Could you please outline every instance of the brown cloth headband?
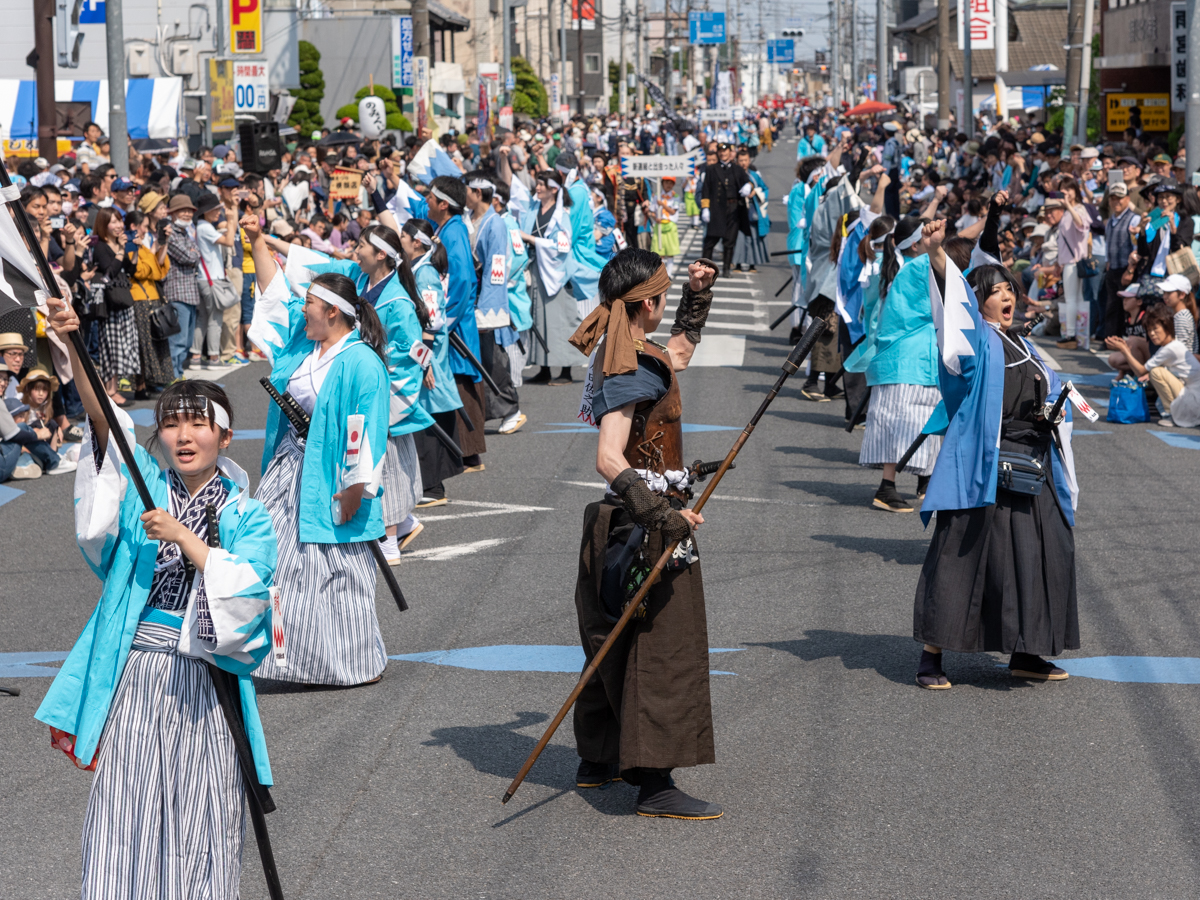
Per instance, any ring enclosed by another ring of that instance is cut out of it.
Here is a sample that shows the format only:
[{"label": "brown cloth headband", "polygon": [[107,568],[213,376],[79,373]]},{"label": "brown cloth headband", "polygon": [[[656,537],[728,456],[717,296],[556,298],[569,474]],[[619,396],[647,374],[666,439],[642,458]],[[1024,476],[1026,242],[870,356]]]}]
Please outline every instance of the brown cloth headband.
[{"label": "brown cloth headband", "polygon": [[671,279],[664,263],[652,277],[629,290],[617,298],[606,299],[583,322],[569,340],[584,356],[590,356],[603,336],[607,335],[603,365],[604,376],[632,373],[637,369],[636,347],[632,336],[626,307],[627,303],[658,297],[671,287]]}]

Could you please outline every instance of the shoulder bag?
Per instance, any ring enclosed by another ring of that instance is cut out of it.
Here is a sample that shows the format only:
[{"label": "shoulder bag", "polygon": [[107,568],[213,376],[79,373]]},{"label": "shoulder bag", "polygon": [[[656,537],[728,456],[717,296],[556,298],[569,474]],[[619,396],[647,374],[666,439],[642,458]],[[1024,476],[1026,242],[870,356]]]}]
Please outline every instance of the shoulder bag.
[{"label": "shoulder bag", "polygon": [[1095,276],[1100,274],[1100,267],[1093,253],[1093,239],[1090,230],[1087,237],[1087,256],[1080,260],[1077,264],[1076,274],[1081,278],[1086,278]]},{"label": "shoulder bag", "polygon": [[151,301],[160,304],[150,313],[150,333],[153,341],[166,341],[169,337],[179,333],[182,329],[176,309],[169,303],[158,301]]},{"label": "shoulder bag", "polygon": [[1200,285],[1200,265],[1198,265],[1197,259],[1190,246],[1185,246],[1168,255],[1166,261],[1167,270],[1169,274],[1181,274],[1187,277],[1193,289]]},{"label": "shoulder bag", "polygon": [[213,296],[215,306],[221,310],[229,309],[241,300],[241,294],[227,279],[213,280],[202,257],[200,263]]},{"label": "shoulder bag", "polygon": [[108,277],[104,290],[105,303],[109,312],[131,308],[134,302],[129,276],[122,268],[114,275]]}]

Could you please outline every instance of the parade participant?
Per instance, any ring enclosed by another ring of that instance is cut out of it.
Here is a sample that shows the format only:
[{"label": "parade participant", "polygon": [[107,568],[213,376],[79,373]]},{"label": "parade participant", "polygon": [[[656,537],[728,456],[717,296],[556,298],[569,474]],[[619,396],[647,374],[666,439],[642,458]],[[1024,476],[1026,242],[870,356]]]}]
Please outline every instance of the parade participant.
[{"label": "parade participant", "polygon": [[[531,349],[531,362],[542,370],[527,382],[558,386],[572,383],[570,368],[575,359],[567,342],[582,320],[578,306],[565,291],[573,244],[567,210],[572,206],[573,200],[561,186],[554,173],[541,172],[536,175],[535,197],[538,202],[525,212],[521,219],[522,239],[532,246],[537,266],[532,268],[533,276],[529,281],[533,322],[548,344],[544,349],[538,341]],[[551,366],[560,368],[559,376],[551,377]]]},{"label": "parade participant", "polygon": [[742,219],[745,213],[745,200],[754,188],[744,169],[733,164],[733,150],[727,143],[718,145],[718,163],[714,166],[706,166],[701,195],[701,217],[706,226],[703,250],[703,257],[711,258],[719,240],[722,244],[722,274],[726,276],[730,274],[734,250],[739,232],[744,230]]},{"label": "parade participant", "polygon": [[[233,411],[223,389],[207,381],[185,381],[166,387],[155,405],[155,434],[149,443],[166,458],[166,468],[136,442],[132,419],[114,408],[140,473],[159,508],[147,513],[130,483],[129,464],[117,455],[99,399],[85,377],[76,385],[88,416],[84,455],[76,475],[76,539],[91,570],[105,582],[100,601],[35,714],[51,728],[52,745],[66,752],[78,767],[95,770],[83,828],[83,900],[117,897],[140,898],[210,897],[216,900],[237,900],[244,840],[244,775],[206,663],[236,676],[242,714],[259,783],[269,787],[272,779],[251,673],[269,650],[270,589],[276,564],[276,543],[267,509],[247,495],[247,473],[220,454],[232,438]],[[73,308],[52,297],[50,326],[63,339],[80,326]],[[208,533],[210,509],[216,513],[220,540]],[[82,370],[73,345],[67,343],[74,371]]]},{"label": "parade participant", "polygon": [[769,189],[759,173],[751,167],[751,154],[744,147],[737,152],[737,163],[746,173],[752,184],[751,194],[747,198],[747,205],[749,232],[740,232],[735,249],[735,264],[739,272],[744,265],[751,274],[757,272],[757,264],[767,264],[770,260],[766,245],[766,236],[770,230],[770,221],[768,211]]},{"label": "parade participant", "polygon": [[[863,374],[865,383],[865,373],[875,354],[881,303],[880,290],[882,269],[889,238],[896,228],[896,221],[889,216],[881,215],[872,222],[870,227],[862,237],[852,259],[857,262],[857,273],[853,263],[842,271],[838,278],[849,277],[856,284],[860,297],[858,304],[860,311],[857,319],[862,330],[862,338],[856,342],[853,352],[846,357],[844,368],[847,374]],[[892,255],[892,266],[899,266],[899,261]],[[844,260],[852,258],[842,254]]]},{"label": "parade participant", "polygon": [[[522,371],[528,359],[531,325],[531,303],[527,287],[526,271],[530,261],[530,255],[520,235],[520,225],[510,203],[510,190],[505,184],[496,184],[493,204],[506,228],[509,242],[509,275],[507,287],[508,309],[511,321],[509,326],[497,330],[495,338],[509,359],[510,378],[514,391],[522,385]],[[518,406],[516,410],[503,419],[498,429],[501,434],[516,433],[528,419]]]},{"label": "parade participant", "polygon": [[[445,290],[447,303],[446,314],[449,331],[460,338],[477,360],[481,357],[476,313],[477,281],[467,226],[462,213],[466,204],[466,187],[458,177],[438,176],[429,183],[428,217],[436,226],[436,235],[446,251],[448,263],[448,285]],[[459,418],[458,443],[464,454],[463,463],[465,472],[483,471],[484,466],[480,457],[486,450],[484,431],[485,421],[485,401],[482,377],[467,358],[451,346],[450,361],[455,383],[462,405],[457,414]]]},{"label": "parade participant", "polygon": [[512,251],[508,229],[493,204],[495,184],[480,174],[470,175],[467,187],[467,205],[471,212],[475,237],[475,262],[480,272],[478,299],[475,315],[480,337],[480,359],[500,391],[498,396],[488,392],[485,397],[487,419],[515,420],[520,415],[519,398],[513,383],[509,356],[499,344],[501,337],[499,330],[508,329],[511,340],[508,288]]},{"label": "parade participant", "polygon": [[[281,669],[270,655],[259,668],[259,676],[308,684],[355,685],[377,681],[388,661],[375,612],[376,562],[366,542],[384,537],[379,491],[387,445],[390,393],[386,365],[388,337],[372,305],[360,299],[353,281],[341,274],[327,273],[313,277],[292,259],[286,279],[274,258],[254,214],[248,214],[240,222],[252,248],[258,293],[249,336],[272,362],[271,380],[277,392],[288,392],[311,418],[307,440],[301,438],[274,402],[268,407],[261,479],[256,495],[269,509],[281,550],[277,574],[287,642],[287,666]],[[306,291],[303,298],[292,291],[289,282]]]},{"label": "parade participant", "polygon": [[[417,403],[426,370],[432,365],[432,355],[423,342],[423,318],[428,317],[423,305],[418,309],[417,287],[407,261],[403,258],[399,234],[384,225],[371,225],[362,231],[353,249],[354,259],[320,263],[306,262],[304,267],[315,275],[325,273],[343,274],[354,282],[361,301],[371,303],[387,335],[386,363],[390,385],[388,442],[383,473],[382,513],[386,537],[382,544],[384,556],[392,566],[400,564],[401,553],[424,528],[412,513],[423,494],[420,469],[413,434],[431,426],[434,418]],[[295,246],[281,243],[283,248]]]},{"label": "parade participant", "polygon": [[678,199],[675,193],[676,181],[673,177],[662,178],[662,192],[650,201],[651,216],[656,224],[653,234],[653,250],[666,260],[669,273],[674,267],[674,257],[679,256],[680,244],[677,224],[679,219]]},{"label": "parade participant", "polygon": [[579,417],[600,428],[596,470],[611,485],[604,499],[586,507],[575,605],[585,654],[591,660],[622,611],[629,573],[618,560],[628,550],[654,561],[670,543],[684,540],[673,563],[649,592],[644,616],[634,619],[575,703],[574,724],[580,763],[575,781],[580,788],[600,787],[618,778],[639,786],[637,813],[646,816],[711,820],[723,814],[720,806],[690,797],[673,784],[671,769],[715,762],[712,724],[703,584],[691,532],[704,518],[679,506],[687,478],[682,454],[681,401],[675,373],[688,367],[711,306],[716,265],[704,259],[692,264],[667,345],[656,344],[645,337],[660,326],[671,281],[658,254],[630,247],[617,255],[601,273],[602,304],[571,338],[571,343],[591,359]]},{"label": "parade participant", "polygon": [[[808,265],[807,260],[810,238],[809,228],[810,212],[808,205],[809,196],[818,190],[817,184],[822,177],[822,171],[825,167],[825,160],[818,156],[809,156],[797,164],[796,179],[787,197],[788,221],[787,249],[795,252],[788,255],[792,270],[792,304],[796,307],[791,316],[791,333],[789,339],[793,345],[800,337],[800,327],[804,313],[802,306],[807,277]],[[812,211],[816,211],[814,198]]]},{"label": "parade participant", "polygon": [[[865,372],[872,394],[859,461],[861,466],[882,467],[882,481],[872,500],[872,507],[891,512],[911,512],[914,508],[900,495],[895,485],[896,465],[930,419],[942,398],[938,386],[937,340],[929,284],[930,246],[935,230],[921,219],[907,217],[883,240],[880,285],[880,311],[874,341],[874,354]],[[923,497],[942,441],[938,435],[932,435],[923,442],[910,461],[907,468],[918,475],[917,497]]]},{"label": "parade participant", "polygon": [[590,314],[597,304],[597,284],[600,271],[607,262],[596,251],[594,238],[595,220],[587,185],[579,178],[578,162],[574,152],[567,151],[559,155],[554,164],[559,179],[570,197],[569,214],[572,243],[572,256],[573,264],[569,280],[571,291],[580,307],[579,311],[581,318]]},{"label": "parade participant", "polygon": [[1071,443],[1071,410],[1068,402],[1058,422],[1046,419],[1062,388],[1057,374],[1045,364],[1034,345],[1011,328],[1019,290],[1007,268],[983,265],[972,271],[973,288],[941,248],[944,222],[927,225],[938,336],[940,385],[945,401],[945,437],[922,509],[924,522],[936,511],[937,523],[917,587],[914,605],[914,639],[924,645],[917,673],[918,685],[938,691],[952,687],[942,665],[942,651],[1010,653],[1009,670],[1014,677],[1059,681],[1068,673],[1041,658],[1080,647],[1073,530],[1077,492]]},{"label": "parade participant", "polygon": [[[433,363],[425,372],[419,403],[455,443],[459,442],[458,427],[460,417],[456,413],[463,405],[450,367],[445,287],[448,265],[445,248],[435,236],[433,227],[426,219],[407,220],[400,232],[401,244],[414,276],[419,299],[426,310],[428,320],[424,327],[423,340],[432,350]],[[423,487],[423,495],[416,508],[423,509],[447,504],[444,481],[463,472],[462,460],[433,435],[428,429],[414,434]]]}]

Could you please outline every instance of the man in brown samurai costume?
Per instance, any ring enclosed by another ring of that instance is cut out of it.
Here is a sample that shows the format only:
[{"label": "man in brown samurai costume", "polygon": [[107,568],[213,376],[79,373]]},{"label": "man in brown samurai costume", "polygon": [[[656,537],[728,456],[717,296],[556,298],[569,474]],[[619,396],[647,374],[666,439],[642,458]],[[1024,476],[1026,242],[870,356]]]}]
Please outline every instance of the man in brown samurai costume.
[{"label": "man in brown samurai costume", "polygon": [[687,368],[708,315],[718,266],[705,258],[692,264],[667,344],[647,339],[662,322],[671,280],[658,254],[629,247],[604,267],[598,283],[602,304],[582,324],[570,342],[592,358],[579,417],[600,427],[597,470],[611,486],[603,499],[586,507],[576,597],[582,643],[589,662],[663,549],[678,540],[681,546],[645,601],[645,613],[636,615],[575,703],[574,726],[580,762],[576,784],[584,789],[622,780],[639,786],[638,815],[696,819],[718,818],[721,807],[689,796],[674,786],[670,770],[715,762],[709,681],[708,642],[702,578],[692,533],[704,518],[685,508],[688,475],[683,461],[680,390],[674,373]]}]

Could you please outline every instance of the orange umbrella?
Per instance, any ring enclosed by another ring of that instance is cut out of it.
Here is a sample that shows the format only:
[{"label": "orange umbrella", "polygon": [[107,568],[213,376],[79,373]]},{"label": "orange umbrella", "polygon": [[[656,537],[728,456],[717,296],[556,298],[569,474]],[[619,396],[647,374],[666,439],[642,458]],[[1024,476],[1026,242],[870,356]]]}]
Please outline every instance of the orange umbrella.
[{"label": "orange umbrella", "polygon": [[868,100],[848,110],[845,114],[849,116],[862,115],[868,115],[893,111],[897,108],[894,105],[874,100]]}]

